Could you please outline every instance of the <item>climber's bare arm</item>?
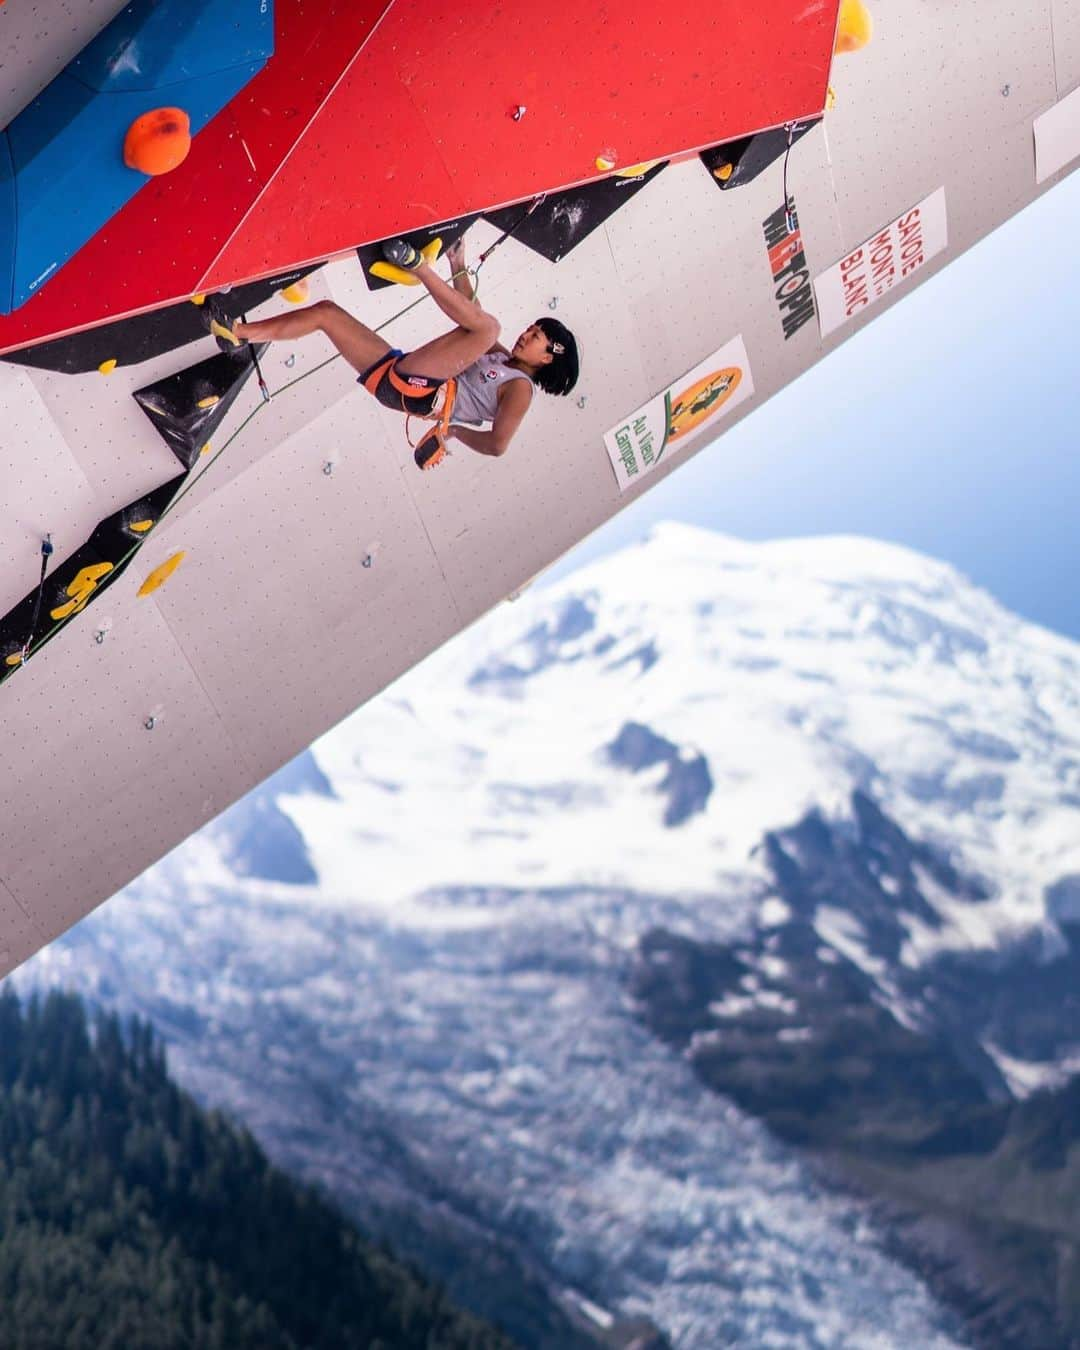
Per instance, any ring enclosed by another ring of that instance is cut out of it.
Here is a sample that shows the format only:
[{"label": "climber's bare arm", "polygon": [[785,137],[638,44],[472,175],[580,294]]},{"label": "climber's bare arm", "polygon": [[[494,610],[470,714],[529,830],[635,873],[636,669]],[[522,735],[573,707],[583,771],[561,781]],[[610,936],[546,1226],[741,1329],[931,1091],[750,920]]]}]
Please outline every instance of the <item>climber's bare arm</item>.
[{"label": "climber's bare arm", "polygon": [[531,382],[516,379],[505,384],[500,392],[499,405],[490,431],[483,431],[453,423],[450,428],[450,435],[478,453],[498,457],[504,455],[529,408],[533,394]]},{"label": "climber's bare arm", "polygon": [[[475,300],[475,288],[471,277],[468,273],[463,238],[448,247],[444,256],[450,267],[452,284],[458,292],[470,299]],[[510,356],[510,351],[500,343],[496,343],[488,349],[488,354],[495,352]]]}]

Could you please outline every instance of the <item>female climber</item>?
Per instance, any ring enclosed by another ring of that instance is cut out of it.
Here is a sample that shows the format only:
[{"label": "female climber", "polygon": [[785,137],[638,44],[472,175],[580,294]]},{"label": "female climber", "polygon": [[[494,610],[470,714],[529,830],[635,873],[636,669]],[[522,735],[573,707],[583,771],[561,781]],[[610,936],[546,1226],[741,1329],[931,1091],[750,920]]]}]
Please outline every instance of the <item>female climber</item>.
[{"label": "female climber", "polygon": [[442,280],[419,252],[404,240],[392,240],[382,248],[390,265],[413,273],[456,327],[408,353],[396,348],[333,302],[323,300],[298,311],[248,323],[235,323],[230,331],[239,339],[254,342],[292,340],[316,332],[324,333],[359,374],[358,381],[389,409],[438,420],[415,447],[415,461],[421,469],[433,468],[445,457],[447,440],[455,439],[482,455],[503,456],[531,405],[534,385],[551,394],[566,395],[574,388],[579,370],[577,345],[571,332],[560,321],[544,316],[528,327],[509,350],[498,343],[500,323],[475,303],[473,287],[466,270],[464,248],[460,240],[447,251],[454,286]]}]

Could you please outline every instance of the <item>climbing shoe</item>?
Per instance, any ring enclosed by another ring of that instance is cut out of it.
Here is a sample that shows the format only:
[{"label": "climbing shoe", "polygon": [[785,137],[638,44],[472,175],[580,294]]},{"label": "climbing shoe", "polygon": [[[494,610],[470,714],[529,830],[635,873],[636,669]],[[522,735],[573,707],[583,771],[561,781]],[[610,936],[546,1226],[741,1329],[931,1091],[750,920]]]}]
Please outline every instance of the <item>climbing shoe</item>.
[{"label": "climbing shoe", "polygon": [[231,353],[248,345],[247,340],[236,335],[232,328],[236,321],[228,316],[217,297],[209,297],[201,308],[203,320],[209,332],[215,339],[219,348],[226,353]]},{"label": "climbing shoe", "polygon": [[440,427],[436,426],[426,433],[417,444],[414,450],[414,459],[417,467],[423,471],[435,468],[447,458],[449,452],[442,434]]},{"label": "climbing shoe", "polygon": [[434,264],[438,257],[441,249],[441,238],[435,238],[428,243],[418,252],[405,241],[399,239],[385,242],[382,247],[385,259],[394,256],[404,256],[407,260],[399,265],[390,261],[378,260],[370,264],[368,271],[372,276],[401,285],[415,286],[420,284],[420,278],[414,275],[415,270],[425,261],[429,264]]},{"label": "climbing shoe", "polygon": [[414,271],[426,261],[425,255],[406,240],[399,238],[386,241],[382,244],[382,253],[385,260],[393,266],[405,271]]}]

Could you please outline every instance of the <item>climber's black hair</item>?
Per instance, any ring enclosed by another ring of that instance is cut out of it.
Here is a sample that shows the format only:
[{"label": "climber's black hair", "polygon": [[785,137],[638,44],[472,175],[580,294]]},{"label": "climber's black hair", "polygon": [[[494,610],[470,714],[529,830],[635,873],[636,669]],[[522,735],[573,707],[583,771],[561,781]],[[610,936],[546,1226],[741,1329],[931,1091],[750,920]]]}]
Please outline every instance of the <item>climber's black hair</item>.
[{"label": "climber's black hair", "polygon": [[579,356],[576,340],[568,328],[558,320],[550,317],[536,319],[536,325],[547,336],[553,361],[540,367],[533,376],[534,383],[547,393],[555,395],[568,395],[575,386],[579,375]]}]

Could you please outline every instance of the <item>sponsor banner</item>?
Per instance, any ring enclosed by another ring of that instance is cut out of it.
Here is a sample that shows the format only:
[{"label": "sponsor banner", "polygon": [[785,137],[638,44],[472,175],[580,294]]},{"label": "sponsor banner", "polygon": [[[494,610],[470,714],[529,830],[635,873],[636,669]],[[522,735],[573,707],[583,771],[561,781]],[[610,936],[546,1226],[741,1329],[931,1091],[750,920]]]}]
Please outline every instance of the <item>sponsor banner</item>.
[{"label": "sponsor banner", "polygon": [[742,336],[735,338],[605,434],[604,441],[621,491],[625,491],[654,469],[663,457],[669,458],[702,430],[714,425],[719,416],[727,414],[753,394],[754,387]]},{"label": "sponsor banner", "polygon": [[814,281],[822,337],[826,336],[878,301],[903,280],[922,268],[925,263],[945,249],[948,243],[945,189],[940,188],[866,241]]},{"label": "sponsor banner", "polygon": [[793,197],[789,197],[787,207],[781,206],[763,222],[763,230],[774,284],[775,300],[779,309],[785,342],[793,336],[815,316],[814,298]]},{"label": "sponsor banner", "polygon": [[1080,90],[1078,88],[1033,121],[1036,156],[1036,181],[1041,184],[1072,162],[1080,153]]}]

